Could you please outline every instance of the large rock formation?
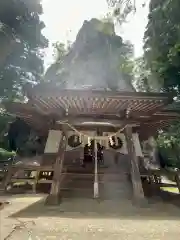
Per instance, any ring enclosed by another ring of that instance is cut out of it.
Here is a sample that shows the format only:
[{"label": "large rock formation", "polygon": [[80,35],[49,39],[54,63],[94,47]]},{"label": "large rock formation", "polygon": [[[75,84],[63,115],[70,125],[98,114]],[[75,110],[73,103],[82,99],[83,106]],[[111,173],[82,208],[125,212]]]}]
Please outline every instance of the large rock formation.
[{"label": "large rock formation", "polygon": [[132,87],[130,79],[124,74],[120,70],[120,64],[121,66],[120,58],[124,53],[125,47],[126,45],[122,42],[122,38],[116,35],[115,36],[114,25],[110,23],[105,23],[95,19],[89,21],[85,21],[82,27],[77,35],[76,39],[70,51],[64,58],[62,64],[56,64],[49,68],[46,74],[45,78],[54,84],[61,85],[66,88],[71,89],[80,89],[84,88],[99,89],[113,89],[123,91],[134,91],[134,88]]}]

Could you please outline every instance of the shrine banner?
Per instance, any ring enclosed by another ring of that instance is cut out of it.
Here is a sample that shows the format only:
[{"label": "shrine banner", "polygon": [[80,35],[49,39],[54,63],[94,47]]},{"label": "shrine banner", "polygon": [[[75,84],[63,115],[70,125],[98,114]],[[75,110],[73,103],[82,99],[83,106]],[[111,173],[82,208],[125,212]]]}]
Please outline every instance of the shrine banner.
[{"label": "shrine banner", "polygon": [[45,148],[44,153],[57,153],[58,151],[59,146],[62,134],[62,132],[58,130],[49,130],[49,132]]}]

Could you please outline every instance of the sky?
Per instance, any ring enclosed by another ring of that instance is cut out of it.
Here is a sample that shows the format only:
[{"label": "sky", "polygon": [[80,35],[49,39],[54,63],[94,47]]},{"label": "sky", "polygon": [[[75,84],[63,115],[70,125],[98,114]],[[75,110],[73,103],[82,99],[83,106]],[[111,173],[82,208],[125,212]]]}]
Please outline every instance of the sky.
[{"label": "sky", "polygon": [[[43,34],[48,38],[49,42],[49,47],[46,52],[45,61],[46,66],[50,65],[54,61],[52,56],[53,52],[52,43],[55,43],[56,41],[67,42],[67,40],[74,41],[76,36],[84,21],[85,20],[89,20],[92,18],[101,18],[107,14],[108,8],[106,0],[49,0],[42,0],[43,9],[44,13],[41,18],[44,22],[46,26],[43,30]],[[148,4],[149,0],[136,0],[137,8],[136,12],[122,28],[117,27],[117,34],[122,36],[124,40],[130,40],[133,45],[134,45],[135,57],[141,56],[142,52],[143,41],[143,37],[145,29],[147,22],[148,8]],[[142,4],[146,1],[146,6],[142,8]]]}]

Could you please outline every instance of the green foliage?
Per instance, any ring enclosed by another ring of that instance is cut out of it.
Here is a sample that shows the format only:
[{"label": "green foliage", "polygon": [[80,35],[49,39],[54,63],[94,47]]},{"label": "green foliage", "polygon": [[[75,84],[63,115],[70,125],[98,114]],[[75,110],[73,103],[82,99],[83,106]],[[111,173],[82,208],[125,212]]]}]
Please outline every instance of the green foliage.
[{"label": "green foliage", "polygon": [[111,36],[115,34],[114,31],[114,27],[113,20],[111,18],[107,17],[105,17],[105,19],[104,17],[99,25],[98,23],[97,30],[101,32],[102,32],[107,35]]},{"label": "green foliage", "polygon": [[2,148],[0,148],[0,162],[2,160],[6,160],[11,157],[15,156],[15,153],[14,152],[10,152]]},{"label": "green foliage", "polygon": [[149,77],[150,73],[149,72],[146,68],[144,59],[145,58],[141,57],[137,59],[136,58],[133,71],[134,73],[134,81],[135,89],[136,87],[137,91],[144,92],[150,92],[151,90],[151,88],[149,82]]},{"label": "green foliage", "polygon": [[136,11],[136,0],[107,0],[108,5],[110,8],[112,12],[112,16],[117,22],[117,23],[121,25],[122,24],[125,22],[130,14]]},{"label": "green foliage", "polygon": [[[24,100],[22,88],[28,82],[32,84],[39,82],[44,71],[43,62],[43,49],[48,46],[48,41],[41,33],[41,31],[44,27],[44,23],[40,20],[40,16],[42,13],[42,7],[39,0],[2,0],[0,3],[0,102],[4,100],[10,101],[15,99],[18,100]],[[9,121],[13,120],[13,118],[9,116],[0,108],[0,147],[7,149],[8,145],[7,139],[3,136],[7,131]]]},{"label": "green foliage", "polygon": [[63,58],[66,54],[67,55],[71,48],[72,43],[69,41],[67,41],[67,44],[61,42],[57,42],[53,44],[54,49],[54,53],[55,63],[61,63],[63,62]]},{"label": "green foliage", "polygon": [[[72,43],[68,41],[67,42],[66,44],[62,42],[55,42],[57,43],[53,44],[54,50],[54,60],[55,60],[53,64],[48,68],[45,74],[44,79],[47,82],[54,82],[62,80],[62,78],[62,76],[60,80],[59,75],[61,73],[63,62],[64,64],[64,58],[70,51]],[[62,86],[64,86],[64,82],[62,81]]]},{"label": "green foliage", "polygon": [[33,83],[39,81],[44,71],[43,67],[43,63],[42,59],[43,55],[42,49],[46,47],[48,43],[47,40],[41,33],[41,31],[44,27],[43,21],[42,23],[39,17],[42,12],[42,7],[40,1],[34,0],[29,1],[27,0],[2,0],[0,3],[0,53],[1,51],[0,60],[0,99],[11,99],[18,98],[22,97],[22,86],[27,82]]},{"label": "green foliage", "polygon": [[8,149],[8,141],[6,136],[5,135],[7,134],[9,122],[13,121],[14,119],[13,117],[8,115],[2,110],[0,110],[0,148]]},{"label": "green foliage", "polygon": [[180,122],[177,122],[173,124],[165,131],[161,132],[158,136],[157,141],[160,151],[165,159],[166,159],[166,165],[180,168],[180,154],[179,156],[180,148]]},{"label": "green foliage", "polygon": [[157,82],[155,77],[151,72],[149,68],[147,66],[146,59],[143,57],[138,57],[134,62],[134,67],[133,71],[134,75],[134,84],[137,91],[144,92],[159,92],[160,90],[160,86],[158,82]]},{"label": "green foliage", "polygon": [[133,46],[130,42],[126,42],[122,45],[121,49],[119,59],[120,57],[119,62],[120,62],[119,69],[122,74],[123,78],[130,82],[132,82],[134,77],[133,75],[134,75],[133,71],[134,67],[133,50]]},{"label": "green foliage", "polygon": [[180,85],[180,80],[179,82],[180,74],[180,16],[179,12],[180,6],[180,0],[151,0],[150,5],[150,12],[148,17],[149,19],[144,39],[145,39],[145,43],[144,47],[145,53],[145,57],[152,74],[161,86],[162,91],[175,92],[179,95]]},{"label": "green foliage", "polygon": [[[179,97],[180,87],[180,20],[180,16],[179,12],[180,6],[180,0],[150,0],[150,10],[148,18],[148,23],[144,37],[145,44],[144,45],[144,55],[145,69],[149,71],[150,75],[151,76],[147,78],[148,82],[148,86],[151,88],[157,85],[159,90],[166,92],[170,92],[175,94],[177,99]],[[172,166],[180,168],[180,123],[179,122],[175,123],[172,123],[170,127],[159,134],[157,141],[160,151],[162,155],[166,161],[166,165]],[[139,82],[140,86],[141,84],[140,80]]]}]

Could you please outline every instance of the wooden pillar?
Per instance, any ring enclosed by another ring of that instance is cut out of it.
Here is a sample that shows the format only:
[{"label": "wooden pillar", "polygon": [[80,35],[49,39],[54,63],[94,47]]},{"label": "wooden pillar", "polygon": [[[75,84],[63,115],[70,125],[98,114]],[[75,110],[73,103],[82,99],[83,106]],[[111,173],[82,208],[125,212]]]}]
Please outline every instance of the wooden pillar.
[{"label": "wooden pillar", "polygon": [[136,155],[135,150],[132,133],[132,128],[131,126],[127,126],[125,132],[127,142],[127,146],[128,152],[130,159],[130,171],[132,183],[133,189],[134,200],[137,200],[137,202],[143,199],[144,199],[144,194],[143,190],[142,185],[139,168],[138,161],[138,159]]},{"label": "wooden pillar", "polygon": [[54,170],[53,181],[51,185],[51,188],[50,193],[46,199],[45,204],[50,205],[58,205],[61,201],[60,191],[61,177],[63,176],[61,176],[63,168],[64,157],[64,153],[65,153],[67,139],[64,133],[63,132],[61,138],[57,155],[56,161],[54,166]]}]

